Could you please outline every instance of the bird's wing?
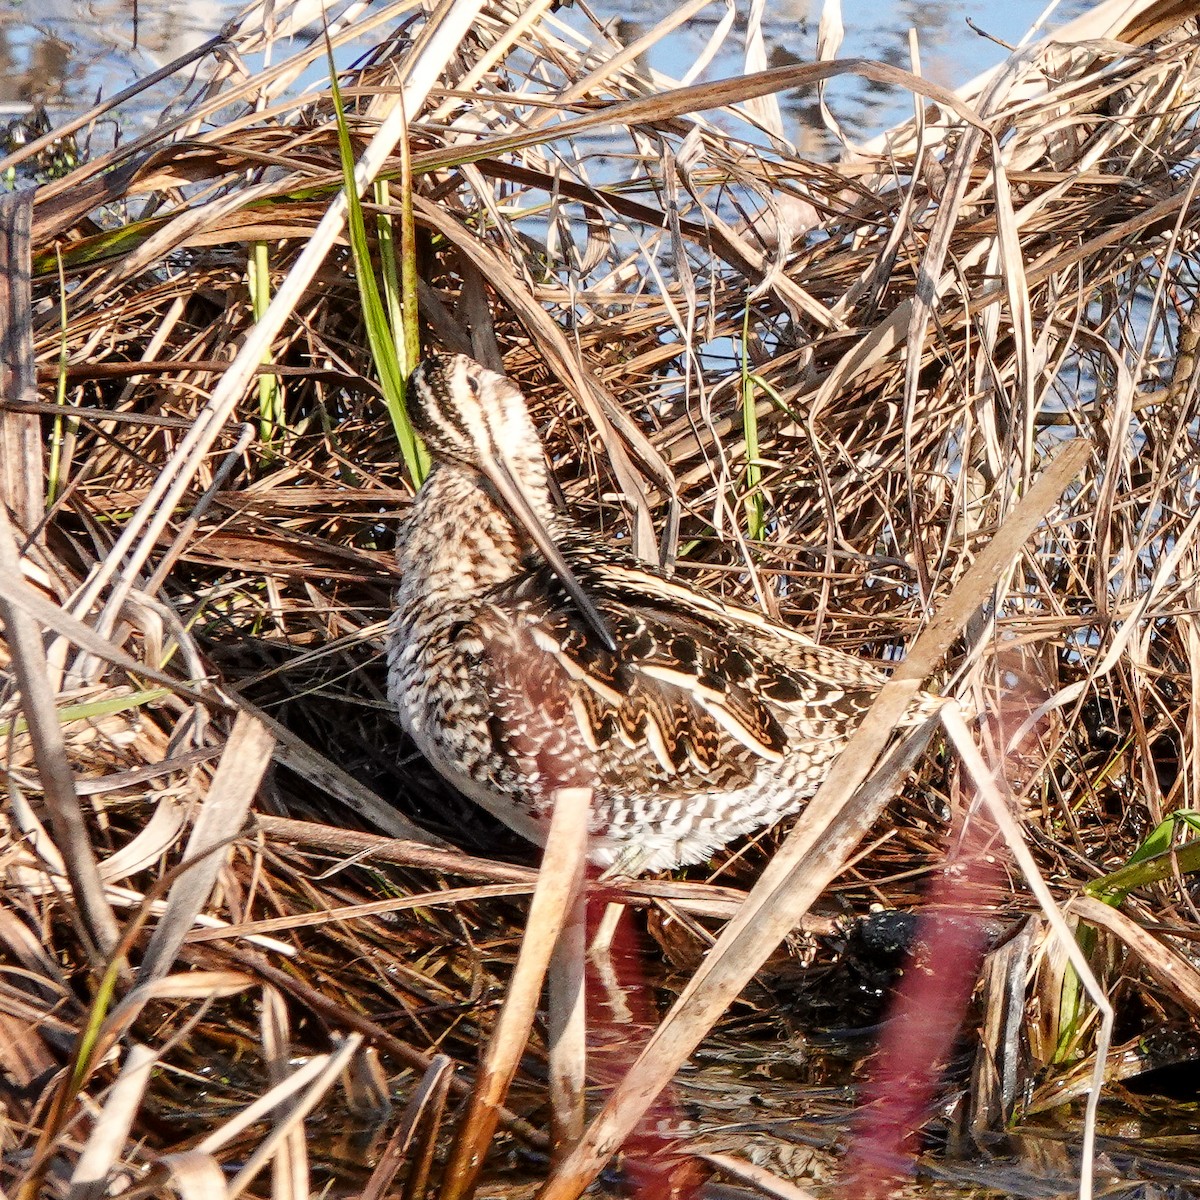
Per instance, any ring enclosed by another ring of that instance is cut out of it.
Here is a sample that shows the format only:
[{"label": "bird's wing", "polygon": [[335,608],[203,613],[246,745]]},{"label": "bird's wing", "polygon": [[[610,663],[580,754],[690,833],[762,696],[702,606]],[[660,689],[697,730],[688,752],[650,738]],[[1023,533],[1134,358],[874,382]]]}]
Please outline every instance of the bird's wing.
[{"label": "bird's wing", "polygon": [[659,788],[687,790],[748,782],[763,763],[782,761],[793,738],[830,739],[854,724],[882,681],[879,673],[847,655],[836,656],[763,620],[742,621],[737,613],[651,573],[632,582],[624,569],[612,582],[595,571],[584,582],[614,632],[618,650],[609,651],[582,621],[550,572],[535,572],[489,596],[476,620],[481,638],[490,646],[491,687],[513,706],[512,683],[498,678],[531,670],[537,692],[547,691],[546,668],[553,664],[554,713],[566,715],[603,775],[627,775]]}]

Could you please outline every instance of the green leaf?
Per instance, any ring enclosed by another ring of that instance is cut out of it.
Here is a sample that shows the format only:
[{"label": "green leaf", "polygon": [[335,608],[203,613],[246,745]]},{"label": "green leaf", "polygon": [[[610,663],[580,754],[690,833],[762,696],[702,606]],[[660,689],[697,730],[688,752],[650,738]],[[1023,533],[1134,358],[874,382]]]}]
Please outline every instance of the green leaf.
[{"label": "green leaf", "polygon": [[405,403],[405,389],[409,370],[401,363],[397,333],[389,320],[374,273],[364,215],[354,179],[355,161],[331,47],[326,34],[326,47],[330,65],[331,91],[336,116],[339,148],[345,188],[348,200],[348,230],[369,347],[403,460],[413,485],[419,487],[428,473],[430,457],[411,426]]}]

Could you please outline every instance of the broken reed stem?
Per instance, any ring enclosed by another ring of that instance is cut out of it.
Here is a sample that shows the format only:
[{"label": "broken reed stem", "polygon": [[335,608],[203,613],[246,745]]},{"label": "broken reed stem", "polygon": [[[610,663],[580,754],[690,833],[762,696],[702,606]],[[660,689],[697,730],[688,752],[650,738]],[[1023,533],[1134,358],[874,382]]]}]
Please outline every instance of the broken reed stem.
[{"label": "broken reed stem", "polygon": [[508,992],[485,1053],[471,1099],[461,1121],[441,1191],[441,1200],[464,1200],[473,1193],[486,1152],[498,1122],[500,1106],[506,1095],[529,1036],[547,968],[563,927],[572,916],[582,884],[592,792],[590,788],[562,788],[554,793],[553,815],[524,936]]},{"label": "broken reed stem", "polygon": [[552,1161],[559,1161],[579,1140],[585,1127],[586,1052],[586,967],[587,937],[586,922],[587,896],[582,884],[583,865],[581,861],[569,912],[550,961],[548,983],[549,1093],[551,1109]]}]

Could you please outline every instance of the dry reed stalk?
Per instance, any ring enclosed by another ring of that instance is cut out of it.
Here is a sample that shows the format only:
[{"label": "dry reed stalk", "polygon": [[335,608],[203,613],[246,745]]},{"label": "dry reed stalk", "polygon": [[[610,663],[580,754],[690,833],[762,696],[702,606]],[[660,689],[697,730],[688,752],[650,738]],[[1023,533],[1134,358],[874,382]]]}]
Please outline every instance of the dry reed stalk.
[{"label": "dry reed stalk", "polygon": [[548,1092],[551,1110],[551,1139],[554,1155],[561,1159],[579,1140],[585,1128],[587,1074],[586,1051],[587,1029],[586,979],[587,935],[586,925],[587,895],[583,885],[583,862],[581,858],[578,879],[564,923],[550,960],[547,979],[547,1035],[549,1046],[549,1069]]},{"label": "dry reed stalk", "polygon": [[[32,302],[28,264],[32,221],[32,197],[26,192],[5,196],[0,203],[0,317],[4,334],[0,340],[0,366],[3,370],[9,400],[28,403],[36,400],[32,326],[29,313]],[[39,526],[44,512],[41,460],[41,428],[35,416],[11,411],[0,414],[0,494],[18,528],[30,537]]]},{"label": "dry reed stalk", "polygon": [[590,788],[559,788],[538,879],[530,907],[529,919],[506,998],[480,1066],[471,1100],[462,1116],[440,1191],[447,1200],[473,1196],[484,1162],[484,1157],[498,1124],[498,1109],[507,1095],[535,1017],[542,984],[564,928],[577,914],[577,898],[582,888],[591,798]]}]

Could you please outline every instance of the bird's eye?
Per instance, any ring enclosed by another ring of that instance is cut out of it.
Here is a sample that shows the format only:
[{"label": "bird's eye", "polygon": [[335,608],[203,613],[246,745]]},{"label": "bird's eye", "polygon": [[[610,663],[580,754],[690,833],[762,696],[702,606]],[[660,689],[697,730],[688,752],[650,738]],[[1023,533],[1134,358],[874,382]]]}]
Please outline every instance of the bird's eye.
[{"label": "bird's eye", "polygon": [[480,394],[480,383],[477,377],[468,374],[467,379],[467,384],[473,396],[478,398]]}]

